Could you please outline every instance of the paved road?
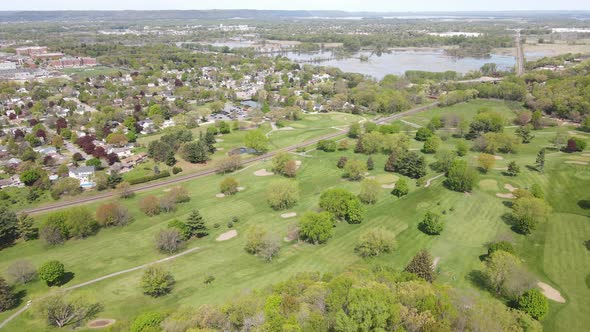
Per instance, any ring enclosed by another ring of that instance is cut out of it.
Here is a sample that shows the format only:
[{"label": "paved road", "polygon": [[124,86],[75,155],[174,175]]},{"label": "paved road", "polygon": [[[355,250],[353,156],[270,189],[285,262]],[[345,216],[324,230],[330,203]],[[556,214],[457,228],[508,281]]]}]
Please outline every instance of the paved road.
[{"label": "paved road", "polygon": [[[26,209],[21,212],[33,215],[62,209],[82,204],[90,203],[114,197],[118,194],[114,191],[110,191],[87,197],[79,198],[67,201],[62,201],[53,203],[38,207]],[[217,168],[184,175],[153,183],[140,184],[132,187],[134,192],[141,192],[180,183],[207,176],[213,175],[217,173]],[[313,145],[319,141],[325,139],[330,139],[345,135],[349,130],[344,130],[326,135],[297,144],[262,155],[251,158],[243,161],[243,165],[246,165],[270,158],[280,152],[285,151],[287,152],[295,150],[298,148]],[[375,120],[377,124],[387,123],[405,116],[421,112],[437,106],[437,102],[431,104],[422,106],[386,117]]]}]

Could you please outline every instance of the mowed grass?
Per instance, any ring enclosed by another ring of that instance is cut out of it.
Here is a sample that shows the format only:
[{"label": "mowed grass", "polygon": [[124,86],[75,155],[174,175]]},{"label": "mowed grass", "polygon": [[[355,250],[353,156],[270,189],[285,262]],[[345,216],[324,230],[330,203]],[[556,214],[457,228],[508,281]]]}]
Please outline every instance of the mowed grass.
[{"label": "mowed grass", "polygon": [[[143,295],[138,287],[141,270],[99,282],[75,292],[90,292],[105,305],[101,317],[130,320],[138,313],[151,310],[167,311],[186,306],[195,307],[205,303],[221,303],[245,291],[265,287],[304,271],[338,272],[355,265],[387,264],[401,270],[418,250],[425,248],[440,259],[437,269],[440,274],[438,280],[469,292],[476,290],[490,301],[497,301],[471,281],[472,272],[482,270],[484,266],[479,257],[486,253],[485,243],[501,239],[508,239],[514,242],[519,255],[537,278],[557,288],[568,301],[563,305],[552,303],[550,314],[544,322],[546,329],[552,331],[580,331],[590,324],[590,293],[583,280],[590,271],[590,252],[584,248],[583,241],[590,239],[589,210],[582,208],[581,200],[589,200],[590,166],[565,164],[569,158],[584,158],[581,153],[571,155],[548,151],[545,174],[541,174],[531,167],[540,148],[548,145],[548,139],[558,130],[569,130],[565,128],[553,128],[538,132],[532,143],[521,147],[519,154],[505,155],[494,167],[504,167],[513,159],[521,166],[522,174],[513,178],[502,175],[502,171],[494,170],[480,176],[482,186],[469,195],[449,191],[442,185],[444,178],[435,179],[429,188],[416,188],[414,181],[410,181],[411,193],[400,200],[389,194],[390,189],[384,189],[378,204],[367,206],[366,219],[361,225],[338,224],[333,238],[321,246],[284,242],[279,257],[269,264],[244,252],[247,230],[255,224],[283,238],[305,212],[317,209],[320,194],[328,188],[339,187],[358,193],[359,183],[346,181],[341,178],[342,171],[335,166],[340,156],[363,160],[368,157],[347,152],[326,153],[319,151],[310,152],[311,158],[294,157],[303,161],[296,180],[300,183],[301,201],[291,211],[298,212],[298,218],[280,219],[281,211],[274,211],[267,206],[265,198],[266,186],[280,176],[257,177],[252,174],[256,170],[269,167],[269,163],[259,163],[229,176],[236,177],[247,190],[234,196],[221,199],[215,197],[222,176],[212,176],[183,184],[191,193],[191,202],[179,206],[174,213],[147,218],[138,211],[137,202],[148,194],[165,195],[161,189],[123,202],[137,218],[127,227],[101,230],[97,235],[84,240],[73,240],[60,247],[48,248],[35,241],[4,249],[0,258],[0,269],[4,269],[17,258],[28,258],[38,265],[50,259],[60,259],[75,276],[65,287],[164,257],[154,249],[154,235],[174,218],[185,219],[192,208],[198,208],[211,228],[211,235],[205,239],[189,242],[189,248],[198,247],[202,249],[162,265],[172,272],[177,282],[171,295],[156,299]],[[501,193],[506,182],[523,189],[535,183],[541,184],[555,212],[532,236],[522,236],[512,232],[501,216],[511,211],[490,184],[495,181]],[[373,227],[383,227],[396,233],[396,249],[393,253],[364,261],[354,253],[354,246],[361,234]],[[444,232],[439,236],[427,236],[416,228],[426,211],[441,213],[446,224]],[[8,331],[44,331],[44,323],[28,311],[6,327]],[[394,182],[398,175],[383,172],[386,155],[374,155],[375,169],[369,173],[383,184]],[[241,218],[234,227],[240,234],[227,242],[214,241],[218,235],[229,230],[226,225],[233,215]],[[27,293],[27,299],[45,294],[49,289],[39,281],[23,288]],[[205,285],[202,280],[210,274],[217,278],[211,285]],[[455,138],[443,143],[443,148],[453,149]],[[475,164],[475,152],[463,157]],[[428,179],[438,173],[429,169]],[[0,314],[0,319],[7,317],[12,311]],[[414,142],[411,147],[420,148],[422,143]],[[435,159],[429,154],[429,163]]]}]

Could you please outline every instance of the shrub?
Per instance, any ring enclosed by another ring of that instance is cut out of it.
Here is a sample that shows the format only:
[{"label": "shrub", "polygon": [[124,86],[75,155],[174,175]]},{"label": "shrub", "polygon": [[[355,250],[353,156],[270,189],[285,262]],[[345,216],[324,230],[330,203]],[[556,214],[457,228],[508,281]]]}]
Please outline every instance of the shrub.
[{"label": "shrub", "polygon": [[226,179],[222,180],[219,186],[220,190],[220,192],[226,195],[232,195],[238,192],[238,188],[239,184],[237,180],[234,178],[224,178]]},{"label": "shrub", "polygon": [[338,168],[343,169],[345,166],[348,160],[348,158],[343,156],[339,158],[337,165]]},{"label": "shrub", "polygon": [[177,252],[184,247],[183,237],[177,228],[170,228],[161,230],[156,236],[155,243],[156,241],[156,248],[161,252],[170,254]]},{"label": "shrub", "polygon": [[180,167],[174,166],[172,169],[172,173],[175,175],[182,172],[184,170]]},{"label": "shrub", "polygon": [[248,234],[247,242],[245,248],[248,253],[262,257],[266,262],[270,262],[273,258],[277,256],[280,250],[280,241],[278,238],[271,236],[265,231],[258,227],[254,227]]},{"label": "shrub", "polygon": [[144,294],[154,297],[159,297],[170,293],[172,289],[175,282],[171,274],[158,266],[151,266],[147,267],[144,273],[141,278],[140,285],[142,290]]},{"label": "shrub", "polygon": [[299,199],[299,189],[297,183],[293,181],[289,180],[277,180],[270,183],[268,187],[266,196],[269,204],[273,209],[278,210],[282,210],[287,209],[292,207],[296,204]]},{"label": "shrub", "polygon": [[314,212],[308,212],[299,220],[299,235],[302,240],[315,244],[319,244],[324,243],[333,236],[334,221],[332,215],[327,212],[316,213]]},{"label": "shrub", "polygon": [[174,211],[176,207],[176,203],[175,198],[169,195],[164,195],[159,201],[160,211],[168,213]]},{"label": "shrub", "polygon": [[219,173],[223,174],[233,172],[241,168],[242,164],[242,159],[240,155],[239,154],[235,154],[220,160],[216,163],[216,167]]},{"label": "shrub", "polygon": [[463,140],[461,140],[457,142],[455,147],[457,155],[461,157],[461,156],[465,156],[467,153],[469,148],[467,143]]},{"label": "shrub", "polygon": [[515,251],[513,246],[510,242],[506,241],[498,241],[500,242],[495,242],[488,245],[488,256],[490,256],[496,251],[501,250],[509,253],[514,255]]},{"label": "shrub", "polygon": [[514,226],[517,231],[523,234],[528,234],[535,230],[538,223],[545,220],[551,212],[550,206],[544,200],[534,197],[523,197],[516,200],[513,204],[512,209],[513,209],[512,216],[515,224]]},{"label": "shrub", "polygon": [[563,149],[564,152],[570,153],[583,151],[586,148],[587,144],[583,139],[575,137],[571,137],[573,138],[568,139],[566,146]]},{"label": "shrub", "polygon": [[163,178],[168,177],[170,176],[170,172],[166,170],[164,170],[157,174],[150,175],[136,178],[129,180],[128,181],[130,185],[134,185],[143,183]]},{"label": "shrub", "polygon": [[373,170],[374,168],[374,162],[372,158],[373,157],[369,157],[367,160],[366,165],[367,170]]},{"label": "shrub", "polygon": [[430,137],[425,141],[422,151],[424,153],[430,153],[428,154],[436,153],[441,144],[441,139],[437,136],[434,135]]},{"label": "shrub", "polygon": [[441,219],[440,215],[431,212],[427,212],[422,221],[419,225],[419,229],[425,233],[431,235],[438,235],[443,231],[444,225]]},{"label": "shrub", "polygon": [[65,269],[64,264],[56,260],[52,260],[45,263],[39,268],[38,272],[40,279],[46,282],[50,286],[55,285],[59,285],[65,275]]},{"label": "shrub", "polygon": [[519,297],[517,305],[518,309],[528,314],[535,319],[540,320],[547,314],[549,310],[549,306],[547,298],[537,289],[529,290]]},{"label": "shrub", "polygon": [[28,260],[21,259],[14,262],[7,268],[6,273],[9,277],[12,282],[20,284],[25,284],[34,280],[37,278],[37,271],[33,264]]},{"label": "shrub", "polygon": [[377,256],[383,253],[388,253],[393,250],[395,235],[391,232],[385,229],[377,229],[375,228],[370,230],[366,233],[361,236],[358,243],[355,247],[355,252],[362,257],[368,257]]},{"label": "shrub", "polygon": [[176,229],[178,231],[180,235],[182,240],[188,240],[192,236],[190,228],[184,223],[176,219],[172,220],[168,223],[168,228]]},{"label": "shrub", "polygon": [[511,161],[508,165],[508,168],[506,174],[510,176],[517,176],[520,172],[520,168],[516,163],[515,161]]},{"label": "shrub", "polygon": [[123,199],[125,199],[132,198],[135,194],[131,188],[131,184],[130,186],[129,182],[121,182],[118,186],[117,184],[117,189],[119,193],[119,197]]},{"label": "shrub", "polygon": [[519,259],[515,256],[503,250],[497,250],[490,255],[486,261],[485,277],[491,290],[495,291],[499,295],[504,296],[511,300],[517,300],[522,293],[534,286],[536,282],[534,277],[526,270]]},{"label": "shrub", "polygon": [[422,127],[418,129],[415,136],[415,139],[419,141],[425,141],[432,136],[433,136],[433,132],[429,129],[425,127]]},{"label": "shrub", "polygon": [[96,214],[96,219],[100,226],[104,227],[115,226],[121,226],[125,225],[131,221],[132,217],[128,210],[117,202],[112,202],[100,205],[97,209]]},{"label": "shrub", "polygon": [[351,224],[357,224],[363,221],[362,214],[364,210],[358,197],[344,189],[336,188],[334,189],[330,189],[321,194],[319,204],[321,208],[333,214],[338,219],[344,220]]},{"label": "shrub", "polygon": [[139,207],[141,211],[145,214],[150,217],[157,215],[160,213],[160,204],[159,200],[156,196],[152,195],[143,198],[139,203]]},{"label": "shrub", "polygon": [[181,186],[178,186],[171,188],[167,195],[168,196],[177,204],[189,202],[190,198],[189,193],[187,189]]},{"label": "shrub", "polygon": [[136,317],[131,325],[130,332],[144,332],[159,331],[161,323],[165,320],[165,315],[161,313],[155,312],[145,312]]},{"label": "shrub", "polygon": [[483,153],[478,156],[478,162],[480,167],[483,171],[487,173],[488,171],[492,169],[495,164],[496,161],[495,156],[488,154]]},{"label": "shrub", "polygon": [[284,169],[282,173],[284,176],[293,178],[294,177],[296,176],[297,170],[298,169],[297,162],[294,160],[289,160],[286,164]]}]

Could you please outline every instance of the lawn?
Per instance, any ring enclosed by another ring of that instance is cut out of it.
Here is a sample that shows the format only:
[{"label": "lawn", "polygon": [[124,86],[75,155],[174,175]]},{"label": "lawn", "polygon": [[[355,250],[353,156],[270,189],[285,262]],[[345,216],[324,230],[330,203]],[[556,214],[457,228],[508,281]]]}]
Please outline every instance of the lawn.
[{"label": "lawn", "polygon": [[[139,199],[149,194],[165,195],[163,190],[140,194],[123,202],[135,216],[135,221],[126,227],[106,229],[87,239],[70,241],[62,246],[47,248],[38,240],[3,249],[0,259],[0,269],[4,269],[15,260],[25,257],[37,265],[51,259],[60,259],[75,276],[65,287],[164,257],[155,250],[152,238],[174,218],[185,219],[193,208],[198,208],[212,230],[207,238],[189,242],[189,248],[198,246],[200,250],[164,264],[174,275],[177,284],[170,295],[155,300],[143,295],[138,287],[141,270],[100,282],[76,291],[93,293],[106,307],[99,316],[121,320],[131,319],[140,312],[151,310],[173,310],[183,306],[195,307],[205,303],[220,303],[241,292],[270,285],[303,271],[339,272],[349,266],[382,263],[402,269],[419,249],[428,248],[434,257],[440,257],[438,279],[468,293],[476,292],[490,301],[498,301],[471,281],[470,275],[484,266],[479,257],[486,252],[485,243],[500,239],[510,239],[515,243],[518,254],[539,279],[557,288],[567,300],[566,305],[551,303],[551,313],[543,323],[548,331],[579,331],[590,325],[590,292],[583,280],[590,271],[590,252],[583,247],[583,241],[590,238],[589,212],[579,200],[589,200],[590,166],[565,164],[568,159],[590,160],[581,154],[548,153],[544,175],[525,165],[534,165],[536,153],[557,130],[569,130],[565,128],[552,128],[534,133],[536,137],[531,144],[522,146],[518,155],[504,155],[495,167],[505,167],[510,160],[515,160],[521,167],[522,173],[514,178],[505,177],[499,169],[480,176],[481,185],[470,194],[452,192],[443,187],[443,178],[436,179],[429,188],[416,188],[414,180],[410,182],[411,193],[400,200],[389,194],[390,189],[384,189],[380,201],[367,208],[365,221],[360,225],[338,224],[333,238],[321,246],[284,242],[279,257],[270,264],[248,254],[243,250],[249,228],[256,224],[283,238],[299,218],[283,219],[265,203],[265,193],[267,185],[280,176],[257,177],[252,174],[256,170],[269,167],[269,162],[261,162],[233,174],[246,189],[232,197],[215,198],[222,176],[218,175],[199,179],[183,184],[191,192],[191,202],[179,205],[175,212],[151,218],[143,216],[137,208]],[[354,154],[350,151],[329,153],[313,151],[310,158],[298,157],[302,162],[297,178],[302,196],[296,207],[290,210],[300,215],[317,208],[319,195],[328,188],[339,187],[358,193],[360,184],[341,179],[341,171],[335,165],[341,156],[366,160],[366,156]],[[549,221],[531,236],[525,237],[512,232],[501,216],[511,210],[495,194],[507,183],[523,189],[535,183],[541,184],[554,211]],[[354,253],[354,245],[361,234],[373,227],[383,227],[396,233],[396,251],[376,259],[363,260]],[[426,211],[440,212],[447,225],[441,236],[428,236],[417,230],[417,225]],[[33,311],[29,310],[7,326],[7,331],[35,331],[44,329],[43,322],[32,315]],[[396,176],[383,172],[386,155],[374,155],[375,169],[369,173],[384,185],[396,180]],[[241,219],[234,227],[239,233],[237,237],[225,242],[214,241],[218,235],[228,230],[226,225],[233,215]],[[304,125],[307,133],[316,122],[320,128],[338,120],[317,115],[288,126]],[[39,281],[20,289],[27,291],[27,299],[46,293],[49,289]],[[287,145],[298,142],[300,135],[285,139],[277,135]],[[204,285],[203,278],[211,274],[217,279],[210,285]],[[453,148],[456,139],[448,139],[442,147]],[[294,134],[297,130],[271,133],[271,140],[275,134]],[[465,158],[474,164],[476,154],[470,153]],[[422,143],[412,142],[412,148],[420,148]],[[438,174],[430,169],[427,178]],[[1,320],[13,311],[0,314]],[[498,107],[504,107],[503,103],[491,102]],[[88,208],[95,209],[98,204],[91,204]],[[349,121],[339,116],[343,124]]]}]

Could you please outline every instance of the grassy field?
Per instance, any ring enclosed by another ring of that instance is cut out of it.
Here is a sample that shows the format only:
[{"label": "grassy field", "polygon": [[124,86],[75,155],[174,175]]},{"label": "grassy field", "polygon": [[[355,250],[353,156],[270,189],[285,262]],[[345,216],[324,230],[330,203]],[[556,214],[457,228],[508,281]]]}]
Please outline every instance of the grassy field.
[{"label": "grassy field", "polygon": [[[147,194],[165,195],[163,190],[142,194],[123,202],[137,218],[126,227],[101,230],[97,235],[84,240],[72,240],[62,246],[47,248],[39,241],[24,243],[3,250],[0,256],[0,270],[4,270],[14,260],[27,257],[37,266],[50,259],[60,259],[75,276],[65,287],[165,257],[154,249],[154,235],[172,219],[185,219],[193,208],[198,208],[211,228],[211,236],[189,242],[188,248],[199,247],[198,251],[164,264],[173,274],[177,282],[171,295],[156,299],[143,295],[138,287],[141,270],[97,283],[76,291],[93,293],[106,307],[100,316],[125,321],[146,310],[173,310],[185,306],[195,307],[204,303],[220,303],[237,293],[270,285],[302,271],[340,272],[348,266],[383,263],[402,269],[416,252],[423,248],[429,249],[434,257],[440,257],[439,280],[470,293],[475,292],[492,301],[498,301],[471,281],[470,275],[484,266],[479,257],[486,252],[485,243],[500,239],[509,239],[514,242],[518,253],[536,277],[558,289],[567,300],[565,304],[552,303],[550,314],[543,323],[547,331],[581,331],[590,324],[590,292],[583,280],[590,271],[590,253],[583,247],[583,241],[590,238],[589,210],[579,201],[589,200],[590,166],[565,164],[568,158],[590,162],[590,158],[581,154],[548,153],[545,174],[525,166],[534,164],[536,153],[557,130],[571,130],[559,127],[538,131],[532,143],[522,146],[518,154],[504,156],[494,167],[504,167],[513,159],[521,166],[522,173],[516,178],[505,177],[499,169],[481,175],[478,187],[470,194],[451,192],[442,186],[443,178],[436,179],[429,188],[417,188],[411,180],[411,194],[401,199],[394,198],[385,188],[378,203],[367,208],[365,221],[360,225],[337,224],[335,236],[326,244],[319,246],[284,241],[279,257],[270,264],[248,254],[243,250],[248,229],[256,224],[282,237],[296,224],[298,218],[283,219],[265,203],[266,186],[280,176],[257,177],[252,174],[256,170],[269,167],[269,163],[260,162],[233,175],[246,189],[233,197],[215,198],[222,176],[213,176],[193,181],[184,185],[191,192],[191,202],[179,205],[175,212],[151,218],[143,216],[137,208],[137,202]],[[365,160],[366,156],[354,154],[350,151],[330,153],[313,151],[310,158],[294,156],[303,162],[297,177],[301,192],[301,201],[291,210],[299,215],[317,209],[319,195],[328,188],[339,187],[358,193],[360,184],[343,180],[339,169],[335,165],[341,156]],[[501,216],[510,211],[496,195],[507,182],[522,189],[539,182],[555,212],[533,235],[527,237],[513,233]],[[383,227],[396,233],[396,251],[376,259],[363,260],[354,253],[353,248],[359,236],[372,227]],[[445,231],[439,236],[428,236],[417,230],[417,225],[426,211],[444,213]],[[44,331],[44,323],[33,315],[34,311],[29,310],[7,326],[7,331]],[[376,168],[369,173],[384,185],[394,182],[397,177],[382,170],[387,156],[377,154],[374,158]],[[479,101],[471,104],[452,107],[468,116],[482,104],[511,115],[511,110],[499,102]],[[215,237],[229,230],[226,225],[233,215],[241,219],[234,227],[239,233],[237,237],[225,242],[216,242]],[[49,291],[40,281],[19,289],[26,292],[26,299],[37,297]],[[297,130],[271,133],[287,144],[299,141]],[[314,123],[334,122],[319,115],[317,119],[307,118],[301,124],[310,131]],[[203,280],[208,274],[217,277],[212,285],[204,285]],[[454,145],[455,139],[450,139],[442,144],[450,150]],[[452,108],[434,109],[429,113],[446,112]],[[476,154],[470,153],[465,158],[474,163]],[[10,315],[12,311],[0,314],[0,320]],[[412,148],[419,148],[422,143],[412,142]],[[427,179],[438,174],[430,169]],[[412,120],[418,122],[420,117],[413,116]],[[87,206],[93,210],[97,204]]]}]

